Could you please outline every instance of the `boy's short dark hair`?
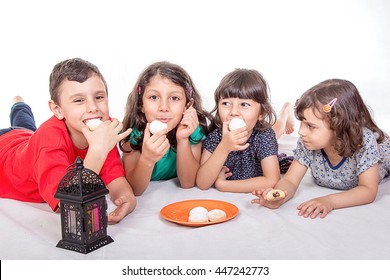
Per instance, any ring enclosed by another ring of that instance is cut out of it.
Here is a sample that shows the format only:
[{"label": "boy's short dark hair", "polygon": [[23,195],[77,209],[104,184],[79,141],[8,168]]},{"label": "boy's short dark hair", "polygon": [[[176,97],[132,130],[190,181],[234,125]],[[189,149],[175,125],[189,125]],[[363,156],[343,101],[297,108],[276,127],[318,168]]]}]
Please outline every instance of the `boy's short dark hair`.
[{"label": "boy's short dark hair", "polygon": [[66,80],[71,81],[76,81],[80,83],[84,82],[93,75],[97,75],[103,82],[105,86],[106,92],[108,92],[107,84],[105,80],[97,66],[87,61],[80,58],[73,58],[62,61],[55,65],[50,75],[49,85],[50,95],[51,100],[58,104],[59,102],[59,87],[61,86],[62,82]]}]

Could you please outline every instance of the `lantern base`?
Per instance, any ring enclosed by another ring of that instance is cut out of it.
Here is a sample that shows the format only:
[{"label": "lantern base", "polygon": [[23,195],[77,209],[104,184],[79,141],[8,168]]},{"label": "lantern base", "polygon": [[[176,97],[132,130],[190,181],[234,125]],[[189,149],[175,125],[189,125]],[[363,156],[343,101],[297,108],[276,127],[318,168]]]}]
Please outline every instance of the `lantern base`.
[{"label": "lantern base", "polygon": [[89,244],[84,245],[67,241],[61,240],[58,243],[56,247],[73,251],[80,253],[87,254],[102,247],[111,243],[114,242],[112,238],[110,236],[106,236],[106,237],[100,239]]}]

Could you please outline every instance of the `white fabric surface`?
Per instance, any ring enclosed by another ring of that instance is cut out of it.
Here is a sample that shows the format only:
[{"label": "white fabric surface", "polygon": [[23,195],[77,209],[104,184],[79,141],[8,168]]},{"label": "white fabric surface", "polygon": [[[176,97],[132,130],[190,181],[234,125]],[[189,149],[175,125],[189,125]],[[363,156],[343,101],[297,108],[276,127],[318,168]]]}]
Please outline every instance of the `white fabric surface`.
[{"label": "white fabric surface", "polygon": [[[333,211],[324,219],[306,219],[297,215],[296,207],[303,201],[337,191],[316,186],[308,171],[294,198],[278,209],[274,210],[251,204],[252,194],[222,193],[213,188],[204,192],[196,188],[185,190],[178,187],[176,179],[167,181],[152,182],[144,194],[138,198],[137,208],[119,224],[108,227],[108,234],[113,238],[114,242],[86,255],[62,249],[56,247],[57,242],[61,239],[60,222],[60,214],[52,213],[47,204],[26,203],[7,199],[0,199],[0,259],[106,259],[110,260],[117,259],[163,259],[167,260],[178,259],[263,259],[275,260],[296,259],[390,259],[390,181],[383,182],[380,186],[376,201],[368,205],[342,209]],[[161,208],[172,203],[191,199],[213,199],[226,201],[236,205],[240,212],[236,218],[224,223],[197,228],[181,226],[164,220],[159,215]],[[296,136],[283,136],[280,140],[280,152],[286,152],[291,155],[296,142]],[[109,210],[114,206],[109,201]]]}]

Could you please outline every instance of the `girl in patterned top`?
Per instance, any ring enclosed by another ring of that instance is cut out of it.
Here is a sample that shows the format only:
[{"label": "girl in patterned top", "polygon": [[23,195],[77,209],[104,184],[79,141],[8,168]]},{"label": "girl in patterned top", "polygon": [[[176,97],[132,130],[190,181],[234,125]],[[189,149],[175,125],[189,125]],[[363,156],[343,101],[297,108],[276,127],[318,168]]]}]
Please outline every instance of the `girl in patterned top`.
[{"label": "girl in patterned top", "polygon": [[287,173],[277,184],[275,188],[285,191],[286,197],[281,200],[271,202],[264,199],[270,189],[254,192],[259,198],[251,201],[272,208],[276,208],[291,198],[295,193],[308,168],[309,167],[317,185],[344,191],[317,198],[304,202],[298,206],[298,215],[305,217],[316,218],[319,214],[322,219],[331,211],[335,209],[371,203],[375,200],[378,189],[378,184],[390,173],[390,139],[375,123],[367,107],[363,101],[356,87],[349,81],[337,79],[330,79],[322,82],[305,92],[297,102],[295,112],[297,117],[301,122],[297,147],[294,152],[295,159]]},{"label": "girl in patterned top", "polygon": [[[276,116],[268,98],[268,86],[262,75],[257,70],[237,69],[224,77],[215,92],[215,107],[211,113],[216,111],[215,120],[212,124],[211,129],[215,129],[207,137],[202,144],[203,148],[200,167],[196,178],[197,186],[201,189],[207,189],[214,185],[219,191],[236,192],[251,192],[256,189],[263,188],[272,188],[280,178],[280,169],[278,159],[278,145],[272,125],[285,128],[286,133],[292,133],[293,123],[289,130],[286,129],[286,123],[289,118],[285,118],[283,125],[275,124]],[[237,118],[245,121],[245,126],[237,129],[231,128],[231,120]],[[285,161],[284,165],[288,167],[292,160],[291,157],[286,157],[282,160]],[[291,116],[293,117],[291,108]]]},{"label": "girl in patterned top", "polygon": [[[195,178],[199,165],[201,153],[201,143],[208,131],[207,120],[209,114],[201,107],[201,98],[188,73],[180,66],[167,62],[156,62],[145,69],[140,76],[128,98],[123,123],[125,129],[132,128],[132,133],[120,142],[120,147],[123,152],[123,160],[126,173],[126,177],[131,184],[136,195],[140,195],[145,191],[151,180],[164,180],[178,177],[182,188],[189,188],[195,186]],[[151,133],[150,124],[156,120],[165,123],[166,128],[158,132]]]}]

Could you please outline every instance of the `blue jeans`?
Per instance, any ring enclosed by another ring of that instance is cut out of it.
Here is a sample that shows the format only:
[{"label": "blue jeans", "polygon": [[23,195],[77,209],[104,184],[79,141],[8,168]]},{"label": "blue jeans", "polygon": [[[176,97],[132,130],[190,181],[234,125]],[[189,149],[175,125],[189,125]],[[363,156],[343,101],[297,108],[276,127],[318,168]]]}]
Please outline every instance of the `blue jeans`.
[{"label": "blue jeans", "polygon": [[30,107],[30,106],[23,102],[17,102],[12,106],[10,116],[11,127],[3,129],[0,129],[0,135],[2,135],[14,129],[26,129],[34,131],[36,131],[36,125],[35,121],[34,116]]}]

